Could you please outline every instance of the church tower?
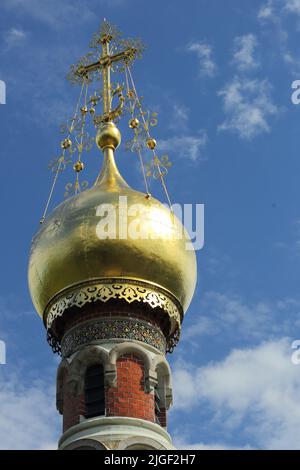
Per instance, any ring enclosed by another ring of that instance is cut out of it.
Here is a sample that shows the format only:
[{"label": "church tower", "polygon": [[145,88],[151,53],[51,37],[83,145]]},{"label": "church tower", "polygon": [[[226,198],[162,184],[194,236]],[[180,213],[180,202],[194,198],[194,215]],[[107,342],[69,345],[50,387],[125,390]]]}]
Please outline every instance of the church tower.
[{"label": "church tower", "polygon": [[[49,216],[44,215],[40,229],[33,239],[29,265],[29,286],[35,308],[44,321],[49,344],[62,356],[57,373],[57,408],[63,419],[63,432],[58,445],[59,449],[173,449],[172,441],[167,431],[167,415],[172,402],[172,377],[166,354],[172,352],[179,339],[183,318],[194,292],[196,280],[196,258],[187,233],[179,220],[170,209],[150,195],[147,186],[144,193],[130,187],[120,174],[115,162],[115,152],[121,141],[121,135],[115,123],[127,111],[130,115],[129,126],[134,133],[133,143],[140,158],[142,147],[153,154],[153,167],[165,188],[163,163],[157,155],[156,142],[150,134],[151,126],[143,109],[132,78],[131,64],[140,52],[137,42],[120,40],[115,28],[105,21],[92,45],[96,54],[94,62],[90,55],[78,65],[72,68],[72,79],[81,85],[81,90],[91,84],[95,75],[101,76],[102,92],[85,101],[77,114],[81,124],[90,114],[96,127],[96,143],[103,155],[102,169],[93,186],[81,192],[79,176],[84,167],[81,157],[84,147],[82,140],[72,140],[72,132],[78,125],[71,122],[70,133],[62,143],[63,154],[58,161],[57,175],[67,160],[66,153],[77,145],[77,161],[73,164],[76,176],[75,194],[56,207]],[[125,73],[127,85],[113,87],[109,77],[118,64],[121,73]],[[95,112],[96,101],[103,102],[103,113],[98,117]],[[112,109],[113,98],[118,100],[118,105]],[[143,138],[146,145],[137,144]]]}]

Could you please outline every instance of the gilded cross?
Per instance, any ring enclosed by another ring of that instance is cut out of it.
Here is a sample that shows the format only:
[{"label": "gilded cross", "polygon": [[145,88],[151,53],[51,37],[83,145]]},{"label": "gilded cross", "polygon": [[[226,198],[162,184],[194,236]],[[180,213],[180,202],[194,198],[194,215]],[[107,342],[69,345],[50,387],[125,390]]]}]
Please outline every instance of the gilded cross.
[{"label": "gilded cross", "polygon": [[[87,65],[82,65],[77,69],[76,74],[81,77],[88,77],[90,73],[101,69],[103,85],[102,87],[103,109],[103,115],[97,118],[98,123],[112,120],[121,114],[124,101],[122,94],[122,87],[118,87],[112,94],[111,81],[110,77],[112,64],[122,61],[126,64],[134,59],[138,51],[135,47],[129,47],[113,55],[110,50],[110,44],[113,38],[113,36],[106,32],[100,34],[99,41],[102,46],[102,53],[98,61]],[[114,94],[118,94],[120,100],[120,104],[116,109],[112,110],[111,103],[112,105],[112,95]]]}]

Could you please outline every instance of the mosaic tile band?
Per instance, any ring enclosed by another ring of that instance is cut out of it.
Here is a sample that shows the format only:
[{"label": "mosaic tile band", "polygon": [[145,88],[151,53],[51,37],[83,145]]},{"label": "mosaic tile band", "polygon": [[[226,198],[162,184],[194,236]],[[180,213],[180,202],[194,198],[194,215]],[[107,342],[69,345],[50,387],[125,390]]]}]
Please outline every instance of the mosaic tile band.
[{"label": "mosaic tile band", "polygon": [[149,345],[157,349],[164,354],[166,353],[166,341],[160,329],[144,321],[134,319],[114,318],[109,317],[85,322],[75,326],[66,333],[62,340],[61,347],[61,352],[63,357],[67,357],[77,350],[76,349],[82,345],[98,340],[122,339],[140,341]]}]

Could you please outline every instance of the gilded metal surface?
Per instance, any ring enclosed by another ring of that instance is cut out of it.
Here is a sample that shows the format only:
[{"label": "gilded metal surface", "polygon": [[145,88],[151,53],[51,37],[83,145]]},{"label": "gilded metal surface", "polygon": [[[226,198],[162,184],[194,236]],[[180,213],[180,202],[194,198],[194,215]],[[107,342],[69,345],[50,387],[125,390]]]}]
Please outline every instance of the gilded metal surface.
[{"label": "gilded metal surface", "polygon": [[108,123],[103,124],[98,131],[96,137],[96,142],[98,146],[101,150],[103,150],[107,147],[111,147],[111,148],[115,149],[120,145],[121,141],[121,135],[119,129],[112,122],[108,122]]},{"label": "gilded metal surface", "polygon": [[[54,296],[73,286],[99,279],[135,279],[154,284],[168,291],[177,299],[185,312],[190,302],[195,288],[197,274],[195,253],[186,249],[186,242],[189,238],[185,231],[181,240],[171,236],[183,227],[181,223],[166,207],[154,198],[146,198],[144,194],[130,188],[117,170],[112,149],[106,148],[103,153],[105,158],[102,170],[94,186],[60,204],[45,221],[38,233],[33,239],[29,265],[29,283],[32,299],[38,313],[42,316],[46,307]],[[117,219],[116,239],[98,239],[96,228],[100,219],[96,212],[98,207],[109,203],[119,212],[119,196],[127,196],[128,208],[133,204],[141,204],[144,210],[141,218],[128,215],[126,223],[138,220],[141,226],[147,226],[150,236],[146,239],[128,237],[124,240],[120,234],[124,232],[123,220]],[[166,235],[163,239],[160,234]]]},{"label": "gilded metal surface", "polygon": [[[121,32],[113,25],[104,19],[99,31],[100,32],[95,33],[90,45],[90,50],[85,56],[81,58],[77,64],[72,65],[68,77],[71,82],[76,83],[81,82],[84,76],[88,73],[89,80],[98,79],[101,71],[99,65],[104,66],[108,64],[116,63],[120,64],[120,56],[125,56],[126,62],[129,63],[133,62],[136,58],[140,58],[145,47],[140,39],[127,38],[127,39],[122,38]],[[100,54],[103,52],[103,48],[106,44],[110,44],[110,49],[116,52],[113,56],[109,56],[106,54]]]},{"label": "gilded metal surface", "polygon": [[140,281],[121,279],[111,282],[108,279],[103,282],[91,282],[84,286],[79,286],[73,289],[65,291],[50,302],[45,311],[45,320],[47,329],[50,329],[55,319],[62,316],[65,311],[71,307],[76,306],[81,308],[88,303],[97,301],[106,302],[112,299],[118,299],[125,300],[128,304],[135,301],[149,304],[153,308],[159,307],[167,313],[171,321],[171,329],[173,330],[180,327],[181,319],[181,309],[176,300],[172,300],[170,295],[161,291],[153,285],[148,285]]},{"label": "gilded metal surface", "polygon": [[74,183],[70,183],[70,182],[66,184],[65,189],[64,197],[66,198],[76,194],[81,191],[83,191],[87,189],[89,185],[88,181],[84,180],[85,181],[80,182],[76,179]]},{"label": "gilded metal surface", "polygon": [[101,318],[101,320],[93,320],[82,323],[74,327],[66,333],[61,342],[61,352],[63,357],[67,357],[74,353],[80,346],[84,345],[96,340],[100,340],[123,339],[143,342],[158,349],[161,353],[165,354],[166,350],[166,341],[160,329],[144,321],[136,319],[114,318]]},{"label": "gilded metal surface", "polygon": [[82,161],[78,160],[77,160],[73,166],[74,171],[77,172],[81,172],[84,168],[84,163]]},{"label": "gilded metal surface", "polygon": [[153,138],[148,138],[146,142],[148,148],[152,150],[154,150],[154,147],[155,149],[157,143],[155,139]]}]

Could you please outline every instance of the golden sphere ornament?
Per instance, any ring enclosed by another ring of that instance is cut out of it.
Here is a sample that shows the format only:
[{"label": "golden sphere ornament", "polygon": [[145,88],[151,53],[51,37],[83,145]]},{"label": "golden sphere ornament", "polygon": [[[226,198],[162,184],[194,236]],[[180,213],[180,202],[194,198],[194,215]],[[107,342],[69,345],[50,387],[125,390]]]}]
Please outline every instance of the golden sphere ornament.
[{"label": "golden sphere ornament", "polygon": [[138,127],[139,125],[139,120],[136,118],[132,118],[129,122],[129,127],[132,129],[134,129]]},{"label": "golden sphere ornament", "polygon": [[93,107],[91,107],[89,111],[91,113],[89,114],[94,114],[95,112],[95,108]]},{"label": "golden sphere ornament", "polygon": [[147,146],[149,149],[154,150],[156,146],[156,140],[153,138],[148,138],[146,142]]},{"label": "golden sphere ornament", "polygon": [[121,136],[120,132],[113,122],[106,122],[99,128],[96,137],[96,143],[99,148],[103,151],[106,148],[110,148],[115,149],[120,145],[121,141]]},{"label": "golden sphere ornament", "polygon": [[90,97],[90,101],[89,102],[94,106],[96,105],[99,99],[99,98],[95,93],[94,95]]},{"label": "golden sphere ornament", "polygon": [[132,99],[133,98],[135,97],[135,93],[134,90],[128,90],[127,95],[127,97]]},{"label": "golden sphere ornament", "polygon": [[78,160],[79,161],[76,161],[73,167],[73,168],[77,173],[81,172],[84,168],[84,163]]},{"label": "golden sphere ornament", "polygon": [[63,140],[61,144],[61,148],[65,150],[71,147],[72,146],[72,142],[70,138],[67,138]]}]

